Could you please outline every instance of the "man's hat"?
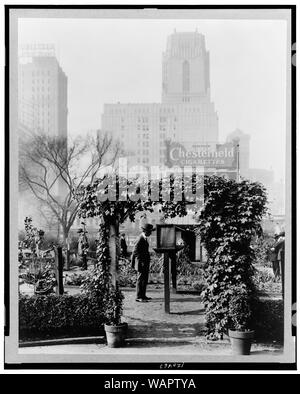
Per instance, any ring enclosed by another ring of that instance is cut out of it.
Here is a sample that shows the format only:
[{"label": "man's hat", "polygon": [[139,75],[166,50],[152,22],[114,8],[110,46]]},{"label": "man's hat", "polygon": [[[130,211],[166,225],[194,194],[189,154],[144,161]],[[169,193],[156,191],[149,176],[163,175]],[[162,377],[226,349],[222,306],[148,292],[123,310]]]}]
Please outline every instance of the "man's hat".
[{"label": "man's hat", "polygon": [[147,224],[144,224],[141,226],[142,230],[146,231],[147,232],[151,232],[155,230],[152,224],[151,224],[145,223]]}]

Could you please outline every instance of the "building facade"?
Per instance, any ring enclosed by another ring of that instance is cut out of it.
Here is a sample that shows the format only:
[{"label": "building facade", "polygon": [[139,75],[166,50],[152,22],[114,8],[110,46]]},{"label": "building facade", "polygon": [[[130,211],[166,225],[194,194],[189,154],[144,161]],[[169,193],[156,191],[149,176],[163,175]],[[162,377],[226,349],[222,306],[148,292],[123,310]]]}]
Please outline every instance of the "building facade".
[{"label": "building facade", "polygon": [[[53,137],[62,137],[67,145],[68,93],[68,79],[65,73],[61,67],[55,55],[55,50],[53,45],[41,44],[23,46],[20,50],[18,68],[18,128],[19,146],[26,144],[30,136],[43,134]],[[31,191],[25,188],[19,190],[19,227],[22,228],[25,216],[32,216],[36,224],[56,229],[58,225],[43,205],[41,209],[39,202],[32,195]],[[49,168],[48,175],[50,181],[51,177],[54,181],[51,191],[57,198],[63,199],[67,192],[67,186],[61,177],[57,178],[57,173]]]},{"label": "building facade", "polygon": [[54,47],[49,45],[30,45],[22,48],[19,59],[18,76],[18,120],[21,127],[35,133],[44,133],[53,136],[58,136],[67,137],[67,119],[68,115],[67,100],[67,96],[68,80],[66,75],[59,64],[54,52]]},{"label": "building facade", "polygon": [[162,102],[145,104],[105,104],[102,116],[102,132],[110,133],[119,140],[123,150],[123,155],[128,157],[130,165],[142,165],[146,167],[152,165],[164,165],[166,158],[166,140],[170,139],[177,142],[218,142],[218,117],[210,97],[209,66],[209,55],[206,49],[204,36],[197,32],[179,33],[175,32],[168,38],[166,50],[163,54],[162,65]]}]

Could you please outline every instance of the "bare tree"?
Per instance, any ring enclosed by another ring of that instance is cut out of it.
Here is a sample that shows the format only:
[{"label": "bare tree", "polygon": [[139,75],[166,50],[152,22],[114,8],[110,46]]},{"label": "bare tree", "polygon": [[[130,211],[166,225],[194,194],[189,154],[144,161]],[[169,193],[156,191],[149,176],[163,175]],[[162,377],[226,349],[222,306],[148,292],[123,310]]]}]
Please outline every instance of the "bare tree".
[{"label": "bare tree", "polygon": [[119,148],[117,144],[113,142],[112,137],[106,134],[99,134],[96,138],[90,135],[85,138],[78,138],[70,142],[66,138],[49,136],[44,134],[35,134],[23,139],[20,147],[19,164],[19,184],[22,189],[29,189],[33,195],[56,219],[60,225],[62,233],[64,244],[67,245],[69,232],[76,218],[79,204],[76,198],[76,193],[83,185],[94,181],[101,167],[113,164],[119,152]]}]

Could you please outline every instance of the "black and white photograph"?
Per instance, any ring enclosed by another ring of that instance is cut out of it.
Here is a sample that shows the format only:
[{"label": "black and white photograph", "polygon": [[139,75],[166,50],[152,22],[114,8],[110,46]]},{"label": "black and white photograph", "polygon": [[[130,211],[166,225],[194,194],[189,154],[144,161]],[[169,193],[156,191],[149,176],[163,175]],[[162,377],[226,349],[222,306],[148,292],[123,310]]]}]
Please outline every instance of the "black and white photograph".
[{"label": "black and white photograph", "polygon": [[[226,369],[234,363],[251,369],[296,368],[296,219],[295,215],[296,95],[295,75],[296,57],[296,6],[158,6],[154,5],[140,6],[5,6],[6,69],[5,74],[6,203],[5,214],[5,364],[7,368],[90,365],[100,369],[142,369],[178,373],[191,369]],[[189,379],[170,383],[158,380],[148,382],[150,388],[192,388],[196,383]],[[138,390],[138,382],[107,381],[105,388]]]}]

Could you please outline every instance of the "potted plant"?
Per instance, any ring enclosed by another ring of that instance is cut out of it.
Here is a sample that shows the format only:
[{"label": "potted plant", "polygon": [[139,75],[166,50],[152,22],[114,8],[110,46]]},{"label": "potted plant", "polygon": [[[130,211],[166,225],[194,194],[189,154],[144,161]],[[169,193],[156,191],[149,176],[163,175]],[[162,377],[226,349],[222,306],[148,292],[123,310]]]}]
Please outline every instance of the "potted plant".
[{"label": "potted plant", "polygon": [[237,287],[233,290],[233,294],[229,302],[229,321],[230,329],[228,330],[228,334],[230,338],[233,354],[238,355],[249,355],[253,337],[254,339],[254,330],[251,330],[252,306],[253,298],[249,290],[244,286]]},{"label": "potted plant", "polygon": [[128,325],[127,323],[121,322],[121,318],[123,307],[123,299],[124,297],[120,290],[117,288],[112,287],[109,291],[107,295],[106,306],[106,320],[105,329],[107,341],[107,345],[114,348],[117,347],[122,347],[125,343]]}]

